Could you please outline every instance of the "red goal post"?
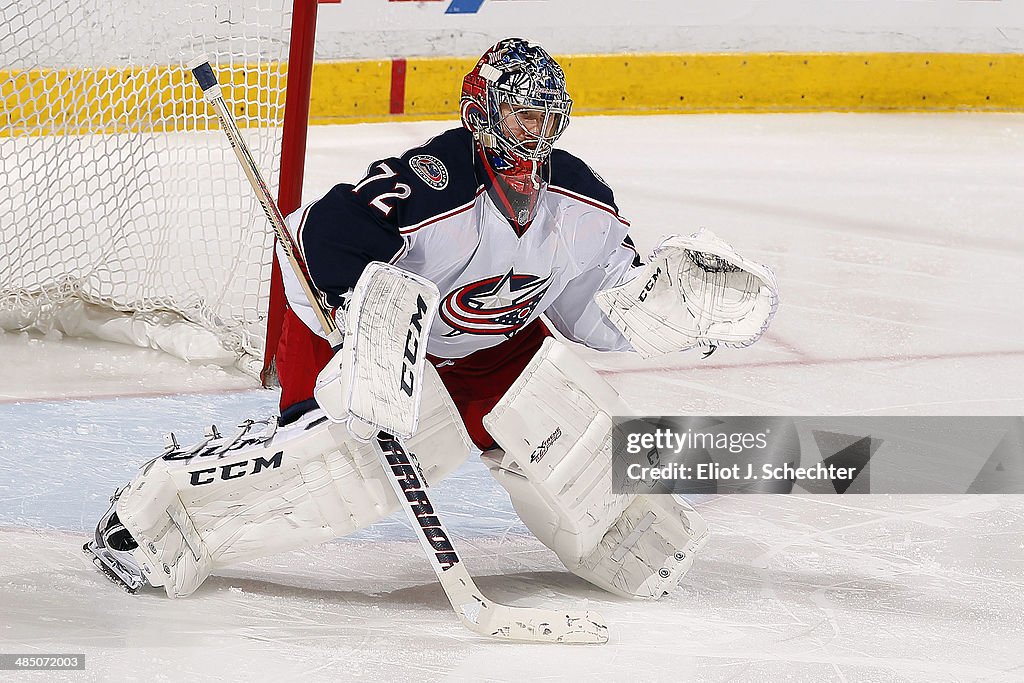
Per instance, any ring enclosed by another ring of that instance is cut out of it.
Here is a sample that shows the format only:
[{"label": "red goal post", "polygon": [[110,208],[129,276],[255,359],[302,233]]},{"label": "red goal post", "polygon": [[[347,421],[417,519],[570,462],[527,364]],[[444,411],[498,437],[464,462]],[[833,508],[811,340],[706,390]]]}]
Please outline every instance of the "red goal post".
[{"label": "red goal post", "polygon": [[[291,42],[289,56],[289,80],[281,147],[281,177],[278,194],[278,207],[285,216],[301,206],[315,39],[318,2],[330,3],[336,0],[294,0]],[[276,355],[284,321],[286,304],[281,271],[277,256],[275,252],[271,256],[271,274],[263,365],[260,371],[260,379],[264,386],[270,386],[276,381],[275,372]],[[317,344],[310,331],[307,335],[310,344]]]}]

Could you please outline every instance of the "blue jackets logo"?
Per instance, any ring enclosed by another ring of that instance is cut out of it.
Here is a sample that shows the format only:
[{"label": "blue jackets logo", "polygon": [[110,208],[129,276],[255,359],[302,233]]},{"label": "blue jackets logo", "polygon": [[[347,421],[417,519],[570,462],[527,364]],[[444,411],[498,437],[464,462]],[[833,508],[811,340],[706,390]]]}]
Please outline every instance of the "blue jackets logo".
[{"label": "blue jackets logo", "polygon": [[451,337],[462,334],[503,335],[510,338],[528,322],[550,286],[550,276],[545,278],[527,274],[516,274],[511,268],[505,275],[491,277],[464,285],[446,295],[439,306],[440,319],[453,329],[444,336]]}]

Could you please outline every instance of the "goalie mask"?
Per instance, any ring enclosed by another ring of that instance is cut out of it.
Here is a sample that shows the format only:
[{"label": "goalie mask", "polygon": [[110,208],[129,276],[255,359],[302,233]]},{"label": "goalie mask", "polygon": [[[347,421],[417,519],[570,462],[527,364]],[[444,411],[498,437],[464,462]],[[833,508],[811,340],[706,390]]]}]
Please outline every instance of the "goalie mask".
[{"label": "goalie mask", "polygon": [[494,204],[504,213],[518,233],[522,234],[534,218],[539,200],[550,176],[549,160],[554,143],[567,127],[572,102],[566,90],[564,73],[552,57],[540,47],[518,38],[509,38],[501,41],[485,53],[464,80],[461,98],[461,117],[464,126],[473,133],[478,159],[483,168],[485,185]]}]

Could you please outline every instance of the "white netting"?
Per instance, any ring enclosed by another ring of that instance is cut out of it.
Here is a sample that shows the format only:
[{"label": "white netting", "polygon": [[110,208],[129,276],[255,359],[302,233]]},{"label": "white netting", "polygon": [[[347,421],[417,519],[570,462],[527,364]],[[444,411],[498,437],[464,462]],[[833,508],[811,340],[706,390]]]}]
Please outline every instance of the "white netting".
[{"label": "white netting", "polygon": [[[70,334],[87,332],[162,348],[193,359],[230,363],[257,372],[263,349],[273,235],[240,167],[185,64],[197,54],[208,53],[247,142],[273,190],[277,186],[291,7],[290,0],[212,0],[207,4],[182,0],[147,0],[126,4],[97,0],[44,5],[0,0],[0,95],[5,103],[0,120],[0,329],[53,329]],[[113,326],[86,324],[100,317],[98,305],[112,312]],[[174,328],[173,341],[151,330]],[[177,339],[183,329],[196,333],[192,341]]]}]

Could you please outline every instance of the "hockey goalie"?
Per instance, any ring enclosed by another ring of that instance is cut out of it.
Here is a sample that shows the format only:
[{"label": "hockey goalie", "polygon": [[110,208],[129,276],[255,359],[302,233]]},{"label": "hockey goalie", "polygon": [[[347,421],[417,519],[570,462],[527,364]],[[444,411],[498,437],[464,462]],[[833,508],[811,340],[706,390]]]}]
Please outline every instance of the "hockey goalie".
[{"label": "hockey goalie", "polygon": [[164,452],[143,467],[131,483],[118,490],[86,549],[100,567],[130,591],[161,585],[169,597],[189,596],[214,571],[229,564],[319,543],[373,524],[400,507],[367,440],[367,427],[386,413],[413,426],[403,439],[425,483],[437,483],[477,450],[524,523],[570,572],[616,595],[655,600],[678,584],[707,538],[707,525],[696,511],[677,496],[616,493],[611,485],[611,416],[631,414],[615,390],[573,352],[570,342],[605,351],[635,351],[646,357],[692,349],[749,346],[764,334],[779,304],[776,278],[768,267],[748,260],[709,231],[665,238],[644,263],[638,256],[610,188],[586,163],[553,145],[569,124],[572,104],[561,68],[542,48],[520,39],[504,39],[488,50],[463,81],[460,126],[402,154],[380,160],[355,184],[342,183],[287,218],[288,230],[320,300],[346,334],[340,349],[329,347],[296,278],[286,272],[287,315],[277,356],[282,389],[280,418],[243,424],[235,433],[209,432],[203,442],[184,448],[171,437]]}]

